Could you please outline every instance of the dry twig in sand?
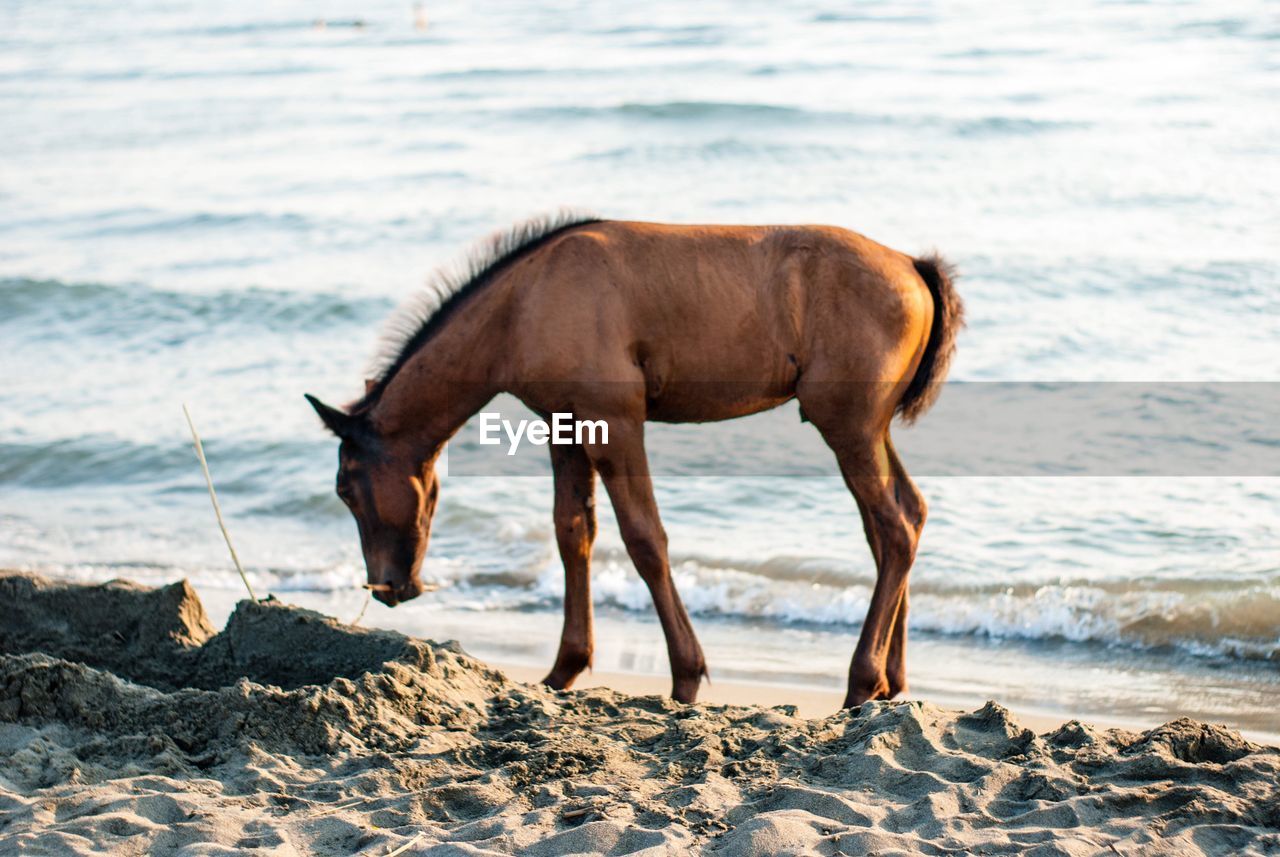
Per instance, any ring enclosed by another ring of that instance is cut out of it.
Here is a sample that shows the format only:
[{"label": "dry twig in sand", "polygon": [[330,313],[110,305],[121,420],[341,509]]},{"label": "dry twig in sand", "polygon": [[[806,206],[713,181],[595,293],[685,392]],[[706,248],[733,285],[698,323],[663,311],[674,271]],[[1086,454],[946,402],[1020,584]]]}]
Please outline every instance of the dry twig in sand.
[{"label": "dry twig in sand", "polygon": [[182,409],[192,435],[195,450],[202,468],[218,524],[228,548],[235,566],[252,600],[257,601],[256,597],[239,560],[224,522],[203,449],[202,443],[187,407],[184,402]]},{"label": "dry twig in sand", "polygon": [[[373,591],[391,591],[393,587],[389,584],[385,583],[374,584],[366,583],[361,585],[366,592],[364,601],[360,610],[356,617],[349,624],[354,626],[359,624],[366,612],[370,602],[370,596]],[[439,587],[433,584],[430,584],[423,587],[424,592],[434,591]]]},{"label": "dry twig in sand", "polygon": [[355,626],[359,624],[365,614],[370,603],[372,591],[389,591],[392,587],[388,584],[370,584],[366,583],[361,586],[365,591],[365,596],[361,607],[357,615],[349,624]]},{"label": "dry twig in sand", "polygon": [[388,852],[384,857],[394,857],[406,851],[418,842],[423,837],[424,833],[420,832],[412,839],[394,850]]},{"label": "dry twig in sand", "polygon": [[317,818],[343,811],[366,803],[375,798],[369,797],[365,797],[347,803],[328,807],[315,813],[309,817]]},{"label": "dry twig in sand", "polygon": [[371,596],[370,592],[366,591],[361,608],[355,617],[351,620],[350,625],[355,626],[359,624],[366,612],[370,602]]}]

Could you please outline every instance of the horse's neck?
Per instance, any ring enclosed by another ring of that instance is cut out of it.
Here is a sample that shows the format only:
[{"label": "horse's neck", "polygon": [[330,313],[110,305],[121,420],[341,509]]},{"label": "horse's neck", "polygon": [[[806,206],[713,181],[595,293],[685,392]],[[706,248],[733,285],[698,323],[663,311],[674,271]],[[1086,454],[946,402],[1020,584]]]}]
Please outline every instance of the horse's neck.
[{"label": "horse's neck", "polygon": [[399,370],[387,385],[370,414],[380,433],[410,438],[426,457],[434,455],[463,424],[497,394],[489,364],[502,350],[488,347],[474,338],[479,331],[451,331],[446,329],[426,343]]}]

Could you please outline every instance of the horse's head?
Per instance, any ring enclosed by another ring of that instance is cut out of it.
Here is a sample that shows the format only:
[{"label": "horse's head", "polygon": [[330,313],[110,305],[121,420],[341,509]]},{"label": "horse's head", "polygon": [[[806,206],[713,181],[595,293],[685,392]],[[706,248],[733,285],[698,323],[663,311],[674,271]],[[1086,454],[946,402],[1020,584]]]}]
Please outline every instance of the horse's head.
[{"label": "horse's head", "polygon": [[434,469],[434,460],[423,461],[408,444],[381,437],[364,415],[353,415],[327,405],[308,394],[307,398],[329,430],[340,439],[336,492],[351,511],[357,523],[372,596],[390,607],[419,596],[424,588],[418,573],[428,545],[431,522],[439,495],[439,481]]}]

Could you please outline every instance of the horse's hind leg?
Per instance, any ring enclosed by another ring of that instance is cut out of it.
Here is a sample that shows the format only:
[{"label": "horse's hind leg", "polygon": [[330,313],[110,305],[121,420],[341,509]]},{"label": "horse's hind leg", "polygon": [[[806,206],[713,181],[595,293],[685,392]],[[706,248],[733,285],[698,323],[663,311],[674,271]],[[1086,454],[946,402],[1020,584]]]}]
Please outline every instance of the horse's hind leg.
[{"label": "horse's hind leg", "polygon": [[845,707],[855,706],[867,700],[889,698],[906,687],[905,668],[907,581],[926,514],[924,501],[897,458],[885,430],[868,430],[847,424],[848,414],[857,412],[834,402],[806,402],[801,403],[837,457],[843,477],[859,507],[866,536],[877,566],[877,579],[857,648],[851,663]]},{"label": "horse's hind leg", "polygon": [[[891,473],[894,479],[895,497],[907,521],[914,529],[917,543],[927,517],[927,505],[922,495],[910,478],[897,455],[890,438],[886,437],[884,444]],[[906,664],[907,625],[909,596],[908,587],[904,587],[898,607],[891,636],[886,669],[890,698],[908,690]]]},{"label": "horse's hind leg", "polygon": [[877,579],[858,645],[851,663],[845,706],[850,707],[870,699],[889,698],[905,684],[905,614],[908,579],[923,521],[907,515],[907,508],[920,496],[908,479],[892,474],[887,441],[869,448],[839,447],[836,451],[846,483],[857,500],[869,544],[877,565]]},{"label": "horse's hind leg", "polygon": [[567,689],[582,671],[591,665],[593,652],[593,629],[589,571],[592,547],[596,533],[596,521],[594,503],[595,470],[583,447],[550,444],[555,488],[554,515],[556,537],[565,572],[564,625],[555,664],[542,683],[556,689]]},{"label": "horse's hind leg", "polygon": [[673,680],[672,698],[687,703],[695,701],[701,681],[707,672],[704,655],[674,584],[669,566],[666,534],[661,523],[643,445],[642,423],[626,423],[610,421],[610,443],[589,449],[610,496],[627,551],[639,574],[648,587],[666,639]]},{"label": "horse's hind leg", "polygon": [[894,620],[893,630],[890,641],[886,666],[886,678],[888,685],[887,698],[891,699],[909,690],[906,669],[906,649],[909,593],[906,587],[903,591]]}]

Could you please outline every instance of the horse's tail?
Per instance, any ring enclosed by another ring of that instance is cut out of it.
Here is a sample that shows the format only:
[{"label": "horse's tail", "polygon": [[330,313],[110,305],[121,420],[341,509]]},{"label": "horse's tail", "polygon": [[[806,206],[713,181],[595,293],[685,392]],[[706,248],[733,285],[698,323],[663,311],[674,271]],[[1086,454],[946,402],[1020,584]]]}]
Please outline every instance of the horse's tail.
[{"label": "horse's tail", "polygon": [[897,406],[897,412],[905,423],[913,422],[934,404],[946,378],[954,351],[957,334],[964,325],[964,305],[953,284],[954,268],[935,253],[913,260],[914,268],[927,286],[933,300],[933,321],[929,337],[920,364]]}]

